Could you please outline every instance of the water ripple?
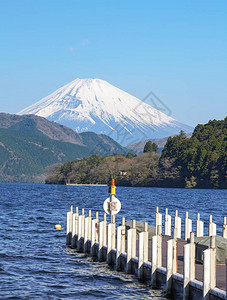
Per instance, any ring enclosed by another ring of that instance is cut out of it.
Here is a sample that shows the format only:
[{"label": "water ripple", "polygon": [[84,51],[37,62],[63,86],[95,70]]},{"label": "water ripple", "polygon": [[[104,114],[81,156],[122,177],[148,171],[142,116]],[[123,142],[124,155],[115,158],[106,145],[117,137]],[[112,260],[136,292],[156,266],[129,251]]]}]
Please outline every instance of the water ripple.
[{"label": "water ripple", "polygon": [[[92,217],[98,210],[101,219],[103,214],[102,203],[108,197],[106,187],[77,187],[34,184],[0,184],[0,222],[1,226],[0,235],[1,240],[0,247],[0,299],[82,299],[165,299],[161,291],[151,290],[149,286],[139,283],[134,275],[127,274],[113,270],[104,263],[95,262],[84,254],[80,254],[71,249],[65,247],[66,214],[71,204],[85,208],[86,214],[88,210],[92,208]],[[201,218],[207,225],[210,212],[214,213],[212,218],[217,225],[217,232],[221,233],[223,213],[226,215],[227,207],[226,201],[227,191],[223,190],[208,191],[210,190],[203,190],[165,189],[151,188],[127,188],[122,187],[117,188],[118,196],[122,203],[122,210],[116,217],[116,222],[120,222],[123,215],[128,220],[135,219],[139,221],[147,221],[150,225],[154,225],[156,205],[160,207],[160,212],[164,213],[165,207],[169,207],[169,212],[173,217],[175,209],[179,209],[179,216],[183,218],[186,208],[189,212],[189,216],[195,221],[197,212],[201,212]],[[53,226],[58,223],[62,224],[63,231],[55,231]],[[135,209],[139,204],[139,210]]]}]

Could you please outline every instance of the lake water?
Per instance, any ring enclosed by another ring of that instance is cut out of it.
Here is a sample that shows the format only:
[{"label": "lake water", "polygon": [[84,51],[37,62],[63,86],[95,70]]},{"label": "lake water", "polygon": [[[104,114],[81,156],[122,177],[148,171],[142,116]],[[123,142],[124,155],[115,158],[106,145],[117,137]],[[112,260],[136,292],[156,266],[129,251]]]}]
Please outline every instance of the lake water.
[{"label": "lake water", "polygon": [[[0,183],[0,295],[0,299],[127,299],[165,299],[161,291],[152,290],[147,286],[138,282],[135,276],[111,270],[105,263],[94,262],[83,254],[79,254],[65,246],[66,214],[72,204],[80,208],[84,207],[87,216],[88,209],[92,209],[92,216],[95,217],[95,211],[99,211],[101,220],[103,212],[102,204],[108,196],[108,187],[86,187],[64,186],[37,184],[12,184]],[[207,234],[209,215],[213,214],[213,220],[217,225],[217,232],[221,235],[223,218],[227,213],[227,190],[200,190],[117,187],[117,196],[122,204],[122,209],[116,217],[116,222],[120,222],[122,216],[126,217],[126,221],[133,219],[140,221],[146,221],[151,225],[155,225],[155,210],[158,205],[160,212],[164,214],[165,207],[169,208],[169,213],[174,216],[175,209],[179,209],[179,216],[183,218],[187,209],[189,213],[189,217],[195,220],[197,211],[201,213],[201,218],[205,223],[205,234]],[[62,231],[55,231],[53,226],[59,222],[62,226]],[[193,222],[193,230],[195,230],[195,222]]]}]

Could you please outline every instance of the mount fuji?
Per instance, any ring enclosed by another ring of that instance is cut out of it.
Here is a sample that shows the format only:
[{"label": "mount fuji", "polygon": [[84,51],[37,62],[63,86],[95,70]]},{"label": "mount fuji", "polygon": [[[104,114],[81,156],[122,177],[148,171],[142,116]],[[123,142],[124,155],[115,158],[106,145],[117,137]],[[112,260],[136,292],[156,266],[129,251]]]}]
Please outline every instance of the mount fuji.
[{"label": "mount fuji", "polygon": [[34,114],[56,122],[71,128],[79,133],[86,131],[92,131],[99,134],[104,134],[108,135],[114,139],[119,143],[123,145],[129,145],[147,139],[160,138],[177,134],[182,130],[186,132],[192,132],[193,128],[177,121],[159,110],[146,103],[103,80],[97,79],[77,79],[69,83],[32,105],[24,109],[18,113],[19,115],[28,114]]}]

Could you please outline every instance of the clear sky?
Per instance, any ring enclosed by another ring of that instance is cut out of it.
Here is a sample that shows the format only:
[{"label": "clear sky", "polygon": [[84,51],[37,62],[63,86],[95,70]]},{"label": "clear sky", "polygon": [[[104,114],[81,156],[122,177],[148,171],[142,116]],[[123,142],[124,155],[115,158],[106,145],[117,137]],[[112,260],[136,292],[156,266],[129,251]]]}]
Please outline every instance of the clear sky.
[{"label": "clear sky", "polygon": [[227,112],[227,1],[199,0],[184,1],[164,0],[158,1],[118,0],[104,1],[49,0],[0,0],[0,39],[1,43],[0,52],[0,112],[15,113],[41,99],[65,84],[77,78],[98,78],[103,79],[139,98],[142,99],[152,90],[172,112],[171,116],[184,123],[194,126],[198,123],[205,123],[211,119],[223,119]]}]

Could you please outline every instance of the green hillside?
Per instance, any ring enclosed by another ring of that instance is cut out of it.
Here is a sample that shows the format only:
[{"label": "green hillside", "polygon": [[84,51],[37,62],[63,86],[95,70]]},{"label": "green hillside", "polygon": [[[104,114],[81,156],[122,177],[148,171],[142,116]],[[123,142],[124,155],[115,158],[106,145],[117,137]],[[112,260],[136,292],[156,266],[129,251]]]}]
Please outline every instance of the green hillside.
[{"label": "green hillside", "polygon": [[173,137],[169,137],[161,155],[153,150],[153,152],[148,152],[138,156],[130,154],[126,155],[114,155],[105,157],[91,156],[82,160],[77,160],[65,163],[63,166],[57,168],[46,179],[46,183],[63,183],[67,180],[77,183],[109,183],[111,178],[115,178],[117,185],[136,186],[144,186],[194,188],[227,188],[227,118],[221,121],[214,120],[204,125],[198,125],[189,139],[183,131],[178,135]]},{"label": "green hillside", "polygon": [[[188,139],[182,131],[180,135],[173,137],[170,136],[165,146],[160,159],[160,168],[164,173],[169,171],[175,171],[175,182],[181,186],[184,185],[187,187],[212,188],[227,188],[227,117],[223,120],[219,121],[215,120],[211,121],[204,125],[197,125],[192,135],[192,137]],[[168,160],[168,167],[166,163]]]},{"label": "green hillside", "polygon": [[113,145],[112,146],[108,136],[106,142],[105,137],[92,134],[93,139],[82,137],[83,142],[82,146],[75,144],[52,139],[37,129],[36,121],[30,118],[27,118],[20,121],[8,128],[0,128],[0,181],[43,181],[45,169],[48,166],[58,163],[63,163],[69,160],[79,159],[95,153],[102,154],[100,153],[110,154],[112,150],[121,152],[125,149],[113,141]]}]

